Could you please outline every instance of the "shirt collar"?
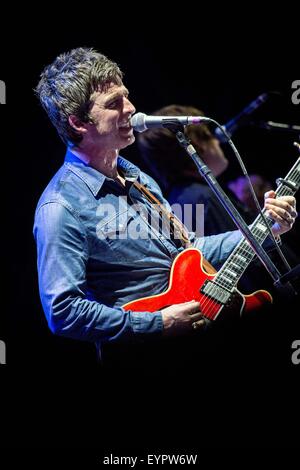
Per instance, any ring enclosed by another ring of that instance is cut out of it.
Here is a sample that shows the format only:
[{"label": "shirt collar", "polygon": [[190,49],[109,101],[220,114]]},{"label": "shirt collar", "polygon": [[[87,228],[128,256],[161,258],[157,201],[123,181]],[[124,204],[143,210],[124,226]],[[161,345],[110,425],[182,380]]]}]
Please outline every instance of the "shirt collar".
[{"label": "shirt collar", "polygon": [[[75,174],[84,181],[89,188],[95,197],[97,195],[103,185],[105,180],[113,181],[97,170],[93,168],[85,163],[75,155],[74,155],[69,148],[66,153],[65,160],[65,165]],[[134,181],[138,179],[140,175],[140,171],[139,168],[127,160],[120,156],[118,156],[117,165],[118,169],[122,173],[126,180],[130,181]]]}]

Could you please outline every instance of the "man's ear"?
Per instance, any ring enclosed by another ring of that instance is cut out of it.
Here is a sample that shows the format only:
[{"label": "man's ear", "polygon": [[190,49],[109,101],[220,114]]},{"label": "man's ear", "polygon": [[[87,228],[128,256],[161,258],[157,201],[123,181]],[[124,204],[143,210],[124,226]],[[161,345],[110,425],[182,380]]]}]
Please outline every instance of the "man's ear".
[{"label": "man's ear", "polygon": [[74,115],[70,115],[68,119],[68,121],[71,127],[77,132],[81,134],[83,134],[87,132],[86,124],[82,122],[79,118]]}]

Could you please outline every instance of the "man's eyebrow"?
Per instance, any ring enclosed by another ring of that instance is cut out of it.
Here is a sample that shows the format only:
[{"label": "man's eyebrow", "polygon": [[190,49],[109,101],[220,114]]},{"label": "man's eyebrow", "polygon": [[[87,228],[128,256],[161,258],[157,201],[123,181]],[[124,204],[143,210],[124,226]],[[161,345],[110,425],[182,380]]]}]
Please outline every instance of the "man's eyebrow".
[{"label": "man's eyebrow", "polygon": [[113,101],[114,99],[120,97],[127,96],[129,95],[129,91],[125,87],[117,91],[115,91],[110,94],[109,93],[105,99],[105,102]]}]

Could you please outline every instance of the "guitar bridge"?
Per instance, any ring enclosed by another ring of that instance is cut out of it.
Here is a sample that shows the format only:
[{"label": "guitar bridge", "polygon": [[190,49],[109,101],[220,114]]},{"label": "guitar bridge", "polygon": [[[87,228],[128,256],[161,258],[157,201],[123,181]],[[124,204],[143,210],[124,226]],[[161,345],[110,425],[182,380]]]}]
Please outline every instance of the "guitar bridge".
[{"label": "guitar bridge", "polygon": [[204,294],[212,299],[217,302],[223,305],[227,304],[232,294],[232,292],[224,287],[219,285],[215,282],[210,280],[206,280],[200,290],[201,293]]}]

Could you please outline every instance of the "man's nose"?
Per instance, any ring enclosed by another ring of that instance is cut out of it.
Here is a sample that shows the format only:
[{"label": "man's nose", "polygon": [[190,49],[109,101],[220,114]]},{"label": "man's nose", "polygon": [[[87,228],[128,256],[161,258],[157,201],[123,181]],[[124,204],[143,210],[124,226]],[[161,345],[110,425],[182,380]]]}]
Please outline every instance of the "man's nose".
[{"label": "man's nose", "polygon": [[131,114],[134,114],[136,110],[134,106],[129,99],[126,98],[125,101],[124,108],[124,112]]}]

